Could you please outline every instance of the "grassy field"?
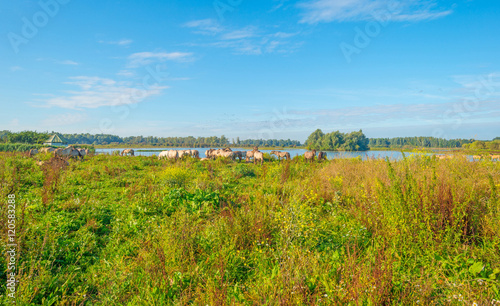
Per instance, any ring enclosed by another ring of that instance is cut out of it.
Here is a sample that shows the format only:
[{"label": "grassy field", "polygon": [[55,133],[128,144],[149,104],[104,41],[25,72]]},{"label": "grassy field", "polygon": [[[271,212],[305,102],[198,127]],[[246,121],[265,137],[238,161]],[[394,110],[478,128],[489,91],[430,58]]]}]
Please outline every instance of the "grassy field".
[{"label": "grassy field", "polygon": [[[124,157],[101,155],[66,164],[46,155],[37,157],[48,162],[39,167],[35,160],[19,153],[0,153],[0,194],[2,198],[1,251],[5,254],[7,239],[7,201],[9,193],[16,195],[17,285],[16,300],[18,305],[380,305],[489,305],[500,304],[500,202],[498,192],[500,185],[500,163],[490,161],[470,162],[463,158],[438,160],[425,156],[411,156],[401,161],[345,159],[309,164],[298,158],[290,162],[266,162],[263,166],[219,160],[206,162],[190,159],[175,162],[147,157]],[[0,303],[12,301],[6,296],[7,258],[3,255],[0,259]]]}]

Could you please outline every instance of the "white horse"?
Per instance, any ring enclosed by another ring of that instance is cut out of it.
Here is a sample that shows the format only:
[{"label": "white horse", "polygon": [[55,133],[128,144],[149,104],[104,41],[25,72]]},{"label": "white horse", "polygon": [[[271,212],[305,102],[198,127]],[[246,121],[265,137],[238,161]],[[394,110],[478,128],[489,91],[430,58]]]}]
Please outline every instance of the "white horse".
[{"label": "white horse", "polygon": [[254,159],[254,163],[257,163],[255,162],[260,161],[262,166],[264,160],[264,154],[262,152],[258,151],[254,151],[253,153],[254,153],[253,155]]},{"label": "white horse", "polygon": [[178,151],[176,150],[169,150],[168,153],[167,157],[168,159],[172,159],[177,160],[177,159],[179,156]]},{"label": "white horse", "polygon": [[190,156],[190,150],[181,150],[177,151],[178,153],[178,158],[181,159],[185,156]]},{"label": "white horse", "polygon": [[158,155],[158,159],[167,158],[168,158],[168,152],[170,151],[163,151]]},{"label": "white horse", "polygon": [[54,151],[55,155],[64,157],[68,157],[83,158],[83,157],[80,153],[80,151],[75,148],[71,146],[69,146],[63,149],[61,148],[57,149]]}]

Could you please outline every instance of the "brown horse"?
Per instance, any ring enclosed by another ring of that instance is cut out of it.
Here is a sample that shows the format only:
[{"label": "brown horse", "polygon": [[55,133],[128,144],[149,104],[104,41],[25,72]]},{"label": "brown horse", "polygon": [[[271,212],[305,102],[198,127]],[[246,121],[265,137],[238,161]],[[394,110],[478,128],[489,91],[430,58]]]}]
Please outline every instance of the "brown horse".
[{"label": "brown horse", "polygon": [[282,158],[290,160],[291,158],[290,153],[286,152],[276,151],[272,151],[271,154],[273,154],[277,156],[280,162],[281,161],[281,157]]},{"label": "brown horse", "polygon": [[243,157],[244,153],[245,152],[239,151],[233,151],[234,156],[235,160],[237,157],[239,160],[240,163],[241,161],[244,156]]},{"label": "brown horse", "polygon": [[132,149],[126,149],[121,152],[121,156],[125,156],[124,155],[126,156],[129,155],[134,156],[134,150]]},{"label": "brown horse", "polygon": [[316,155],[316,150],[312,150],[312,151],[305,152],[304,155],[304,156],[306,160],[306,162],[309,161],[314,162],[314,158]]}]

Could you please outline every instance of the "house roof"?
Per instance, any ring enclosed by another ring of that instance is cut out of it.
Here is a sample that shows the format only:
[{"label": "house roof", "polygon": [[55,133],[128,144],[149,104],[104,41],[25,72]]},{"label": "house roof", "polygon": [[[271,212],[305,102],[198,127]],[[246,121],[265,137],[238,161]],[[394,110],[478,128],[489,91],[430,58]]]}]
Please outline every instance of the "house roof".
[{"label": "house roof", "polygon": [[58,143],[67,144],[68,142],[60,135],[56,133],[57,134],[52,135],[45,143]]}]

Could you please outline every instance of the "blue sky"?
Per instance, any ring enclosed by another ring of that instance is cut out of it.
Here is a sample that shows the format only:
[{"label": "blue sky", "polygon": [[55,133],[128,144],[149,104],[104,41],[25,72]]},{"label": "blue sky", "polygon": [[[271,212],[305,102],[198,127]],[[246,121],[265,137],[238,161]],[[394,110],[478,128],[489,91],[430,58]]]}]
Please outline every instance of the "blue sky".
[{"label": "blue sky", "polygon": [[303,141],[317,127],[326,132],[337,130],[345,132],[362,129],[368,137],[425,136],[490,139],[500,135],[500,5],[499,1],[369,0],[239,0],[125,1],[28,0],[24,1],[3,1],[0,5],[0,129],[52,131],[67,133],[108,133],[123,136],[204,136],[221,135],[244,138],[289,138]]}]

